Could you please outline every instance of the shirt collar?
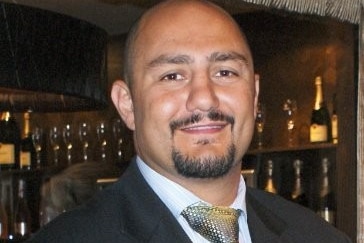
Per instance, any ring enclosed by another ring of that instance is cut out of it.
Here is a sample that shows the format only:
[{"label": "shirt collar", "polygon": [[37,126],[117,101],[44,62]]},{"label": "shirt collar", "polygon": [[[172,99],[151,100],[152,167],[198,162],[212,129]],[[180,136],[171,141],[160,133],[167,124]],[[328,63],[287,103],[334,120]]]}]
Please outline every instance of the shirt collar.
[{"label": "shirt collar", "polygon": [[[187,206],[201,202],[208,204],[195,195],[194,194],[178,184],[156,172],[150,167],[137,155],[136,163],[141,173],[147,182],[163,202],[170,210],[175,217],[177,218],[180,214]],[[246,201],[245,199],[246,189],[245,181],[241,175],[237,196],[233,203],[229,207],[242,210],[246,216]]]}]

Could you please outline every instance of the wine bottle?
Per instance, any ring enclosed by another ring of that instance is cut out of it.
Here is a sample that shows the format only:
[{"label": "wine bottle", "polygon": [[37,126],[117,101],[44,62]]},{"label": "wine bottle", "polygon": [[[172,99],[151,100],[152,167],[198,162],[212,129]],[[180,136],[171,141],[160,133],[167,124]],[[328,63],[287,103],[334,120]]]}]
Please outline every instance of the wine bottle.
[{"label": "wine bottle", "polygon": [[316,91],[316,95],[315,102],[311,117],[310,136],[310,142],[326,142],[330,141],[331,137],[331,125],[329,113],[326,104],[324,100],[322,86],[322,80],[320,76],[315,78]]},{"label": "wine bottle", "polygon": [[336,204],[335,197],[330,184],[329,177],[329,173],[330,163],[327,157],[322,159],[321,170],[321,177],[320,188],[318,198],[318,202],[317,213],[328,222],[334,225],[335,224],[335,220]]},{"label": "wine bottle", "polygon": [[1,117],[0,124],[0,169],[2,170],[17,169],[19,166],[19,161],[20,139],[20,133],[19,128],[15,119],[12,115],[8,110],[7,112],[3,112]]},{"label": "wine bottle", "polygon": [[23,179],[19,179],[18,182],[18,196],[16,200],[16,204],[14,216],[14,238],[18,240],[20,240],[25,239],[29,237],[31,233],[31,216],[29,208],[27,202],[25,194],[26,186],[25,180]]},{"label": "wine bottle", "polygon": [[302,179],[303,161],[298,159],[293,162],[294,174],[294,182],[293,189],[290,196],[290,199],[294,202],[306,207],[308,207],[308,200],[303,183]]},{"label": "wine bottle", "polygon": [[36,166],[36,153],[34,145],[30,128],[30,112],[25,112],[24,115],[24,121],[23,134],[21,142],[20,163],[20,168],[23,169],[30,170],[31,168]]},{"label": "wine bottle", "polygon": [[331,118],[332,132],[332,142],[335,144],[339,143],[338,142],[338,122],[337,109],[336,94],[334,94],[333,97],[333,110]]},{"label": "wine bottle", "polygon": [[264,190],[271,193],[277,194],[277,190],[273,179],[273,169],[274,165],[272,160],[268,160],[266,164],[265,173],[265,179]]}]

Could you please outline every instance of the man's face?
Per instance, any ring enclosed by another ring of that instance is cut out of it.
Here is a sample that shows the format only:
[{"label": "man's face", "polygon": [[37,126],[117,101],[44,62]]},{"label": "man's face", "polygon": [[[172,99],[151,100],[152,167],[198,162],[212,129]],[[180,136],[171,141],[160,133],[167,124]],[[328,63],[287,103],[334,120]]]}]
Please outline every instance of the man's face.
[{"label": "man's face", "polygon": [[168,177],[176,177],[213,178],[223,176],[233,167],[238,165],[251,140],[254,127],[254,112],[257,93],[256,89],[257,83],[254,79],[252,58],[249,50],[237,27],[225,16],[220,13],[204,7],[198,8],[185,6],[185,11],[171,11],[167,9],[151,16],[141,24],[139,35],[135,44],[136,53],[133,62],[133,99],[135,130],[135,144],[139,156],[155,170]]}]

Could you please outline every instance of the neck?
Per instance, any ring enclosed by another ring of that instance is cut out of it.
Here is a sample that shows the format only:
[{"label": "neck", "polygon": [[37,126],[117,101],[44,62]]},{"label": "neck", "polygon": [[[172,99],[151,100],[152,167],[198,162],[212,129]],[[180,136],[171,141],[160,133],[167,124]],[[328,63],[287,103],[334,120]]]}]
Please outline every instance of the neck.
[{"label": "neck", "polygon": [[213,179],[202,179],[180,178],[175,181],[185,188],[193,193],[204,201],[216,206],[230,206],[234,201],[237,195],[238,191],[241,174],[240,164],[234,168],[226,175],[222,177]]}]

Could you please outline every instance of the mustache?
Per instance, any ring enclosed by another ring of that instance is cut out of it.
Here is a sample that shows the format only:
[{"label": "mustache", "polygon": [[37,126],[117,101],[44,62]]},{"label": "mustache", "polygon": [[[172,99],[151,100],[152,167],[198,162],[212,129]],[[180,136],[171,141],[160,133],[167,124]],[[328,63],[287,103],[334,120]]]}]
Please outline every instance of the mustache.
[{"label": "mustache", "polygon": [[235,120],[233,116],[226,114],[221,111],[217,110],[212,110],[205,114],[201,113],[195,113],[193,114],[189,117],[172,121],[170,124],[170,128],[173,134],[176,129],[196,123],[202,120],[207,117],[209,120],[214,121],[222,121],[227,122],[233,126],[235,122]]}]

